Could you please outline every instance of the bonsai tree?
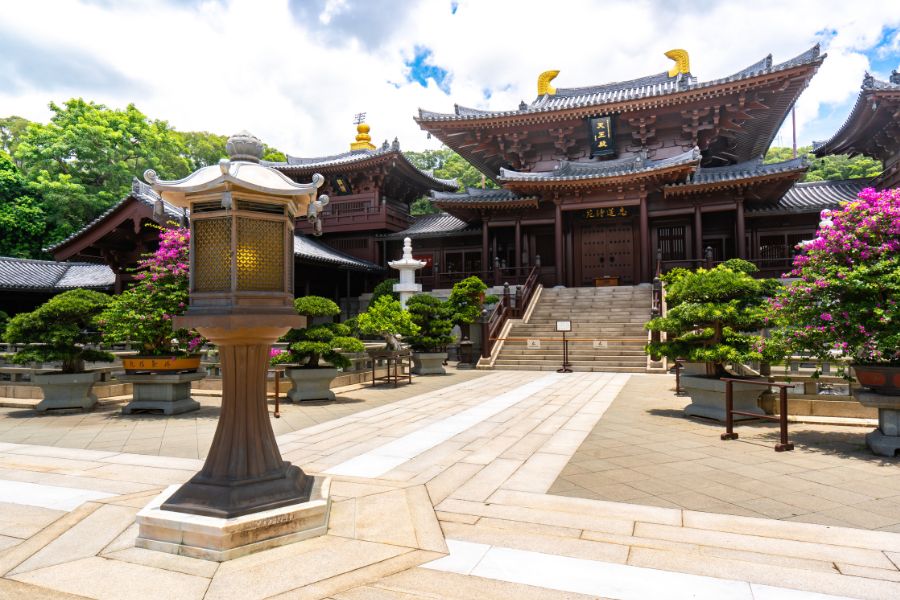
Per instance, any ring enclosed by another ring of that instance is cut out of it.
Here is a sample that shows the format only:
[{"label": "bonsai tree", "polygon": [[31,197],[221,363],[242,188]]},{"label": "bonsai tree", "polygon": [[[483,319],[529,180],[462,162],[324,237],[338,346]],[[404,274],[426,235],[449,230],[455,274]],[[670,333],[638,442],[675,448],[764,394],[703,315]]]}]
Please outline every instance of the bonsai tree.
[{"label": "bonsai tree", "polygon": [[418,327],[419,331],[409,336],[408,340],[412,349],[418,352],[436,352],[443,351],[448,344],[452,342],[453,338],[450,334],[453,326],[452,317],[452,310],[446,303],[430,295],[418,294],[408,300],[407,307],[412,322]]},{"label": "bonsai tree", "polygon": [[447,302],[448,307],[451,312],[451,320],[454,325],[465,327],[475,322],[481,316],[484,304],[495,304],[499,299],[494,295],[484,296],[487,286],[478,276],[472,276],[454,284]]},{"label": "bonsai tree", "polygon": [[398,283],[400,281],[395,278],[389,278],[377,284],[374,288],[372,297],[369,304],[373,304],[382,296],[387,295],[396,300],[399,300],[399,294],[393,291],[393,285]]},{"label": "bonsai tree", "polygon": [[[271,357],[281,363],[296,363],[307,369],[319,369],[321,360],[336,368],[348,368],[352,362],[340,352],[362,352],[365,348],[359,340],[351,336],[351,329],[343,324],[331,322],[317,325],[311,325],[302,329],[292,329],[283,338],[290,343],[287,351]],[[297,313],[307,317],[309,324],[314,317],[333,317],[341,314],[338,305],[329,299],[317,296],[307,296],[295,299],[294,306]]]},{"label": "bonsai tree", "polygon": [[711,269],[699,269],[693,272],[685,269],[676,269],[661,277],[666,285],[668,310],[665,316],[652,319],[647,325],[648,330],[667,333],[666,341],[651,342],[646,349],[651,355],[696,362],[705,363],[707,376],[717,377],[725,374],[725,364],[742,363],[763,358],[758,348],[760,337],[754,333],[764,327],[766,299],[778,285],[776,281],[756,279],[750,275],[758,270],[752,263],[734,258]]},{"label": "bonsai tree", "polygon": [[859,192],[858,199],[844,205],[839,211],[823,211],[823,221],[814,240],[803,245],[803,253],[795,257],[790,276],[799,278],[779,292],[770,302],[768,315],[772,328],[772,338],[766,340],[765,350],[775,361],[796,353],[832,361],[835,354],[847,356],[857,365],[880,366],[900,366],[900,202],[900,189],[879,191],[869,188]]},{"label": "bonsai tree", "polygon": [[369,306],[368,310],[357,317],[357,325],[361,333],[367,335],[380,335],[387,341],[388,348],[394,350],[398,349],[396,335],[408,336],[418,334],[419,328],[412,320],[409,312],[403,310],[399,301],[387,295],[383,295],[376,301]]},{"label": "bonsai tree", "polygon": [[172,324],[172,318],[183,313],[188,303],[189,255],[190,232],[186,227],[160,230],[158,249],[153,253],[145,255],[138,265],[137,284],[112,299],[98,319],[98,323],[106,340],[112,342],[138,342],[141,346],[140,354],[154,356],[185,354],[193,353],[205,340],[194,331],[185,329],[175,329]]},{"label": "bonsai tree", "polygon": [[110,301],[110,297],[103,293],[81,289],[75,289],[55,296],[32,312],[18,314],[9,321],[4,335],[8,343],[27,343],[26,347],[12,356],[11,361],[18,364],[58,361],[62,363],[61,373],[81,373],[85,371],[84,362],[111,362],[115,359],[111,353],[87,347],[100,341],[100,334],[95,330],[97,317]]}]

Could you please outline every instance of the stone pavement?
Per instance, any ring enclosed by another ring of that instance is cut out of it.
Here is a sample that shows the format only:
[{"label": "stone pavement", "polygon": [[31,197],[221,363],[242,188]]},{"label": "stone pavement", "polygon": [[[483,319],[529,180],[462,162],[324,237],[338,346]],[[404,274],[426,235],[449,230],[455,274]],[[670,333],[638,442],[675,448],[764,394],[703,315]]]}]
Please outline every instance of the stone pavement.
[{"label": "stone pavement", "polygon": [[[169,417],[156,414],[121,415],[121,404],[104,404],[87,413],[77,410],[55,411],[42,415],[30,409],[0,408],[0,442],[5,442],[189,458],[205,458],[213,437],[218,419],[221,394],[195,390],[193,397],[201,403],[201,410]],[[271,420],[276,435],[290,432],[459,382],[484,376],[485,371],[449,369],[445,376],[414,377],[415,384],[394,386],[381,384],[373,387],[367,384],[335,388],[336,402],[307,402],[300,404],[285,403],[282,395],[280,407],[281,418]],[[270,400],[271,410],[275,404]]]},{"label": "stone pavement", "polygon": [[842,597],[881,599],[900,598],[900,534],[546,494],[609,408],[632,400],[633,385],[655,376],[589,373],[564,375],[506,371],[491,373],[278,436],[284,457],[314,473],[332,473],[334,500],[328,535],[218,564],[134,548],[134,514],[168,485],[184,482],[200,465],[200,460],[0,442],[0,532],[0,598],[215,598],[452,599],[553,598],[808,600]]},{"label": "stone pavement", "polygon": [[583,443],[548,492],[552,494],[728,514],[900,532],[900,459],[876,457],[866,448],[864,437],[871,427],[789,424],[789,436],[797,448],[791,452],[775,453],[772,446],[778,439],[778,424],[773,422],[736,425],[739,440],[724,442],[718,436],[725,429],[720,422],[683,418],[682,409],[690,399],[674,395],[672,377],[632,377],[621,395]]}]

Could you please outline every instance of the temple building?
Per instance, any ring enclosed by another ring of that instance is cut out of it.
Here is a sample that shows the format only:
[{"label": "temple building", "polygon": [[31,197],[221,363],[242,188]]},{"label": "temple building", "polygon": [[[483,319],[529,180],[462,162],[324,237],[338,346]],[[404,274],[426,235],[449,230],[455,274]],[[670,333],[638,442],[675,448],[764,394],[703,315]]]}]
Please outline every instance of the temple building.
[{"label": "temple building", "polygon": [[847,120],[831,139],[824,143],[815,145],[815,154],[819,157],[832,154],[864,155],[882,162],[884,170],[872,183],[875,188],[882,189],[900,187],[900,72],[893,70],[888,82],[877,80],[867,73],[864,77],[858,98]]},{"label": "temple building", "polygon": [[711,255],[712,261],[738,257],[757,261],[770,275],[785,271],[796,243],[813,235],[822,210],[854,197],[867,181],[799,183],[808,167],[801,158],[768,165],[761,160],[796,101],[824,60],[818,45],[787,61],[776,64],[770,55],[729,76],[702,82],[690,72],[688,53],[679,49],[665,54],[676,62],[669,71],[630,80],[586,87],[556,88],[550,84],[560,72],[551,70],[539,75],[535,100],[506,111],[489,111],[456,106],[451,114],[420,110],[417,123],[480,170],[501,188],[432,192],[433,203],[446,212],[386,238],[419,237],[425,242],[416,249],[432,251],[432,262],[452,271],[501,272],[504,280],[520,278],[525,270],[539,264],[543,284],[572,286],[627,285],[650,281],[657,267],[695,266]]}]

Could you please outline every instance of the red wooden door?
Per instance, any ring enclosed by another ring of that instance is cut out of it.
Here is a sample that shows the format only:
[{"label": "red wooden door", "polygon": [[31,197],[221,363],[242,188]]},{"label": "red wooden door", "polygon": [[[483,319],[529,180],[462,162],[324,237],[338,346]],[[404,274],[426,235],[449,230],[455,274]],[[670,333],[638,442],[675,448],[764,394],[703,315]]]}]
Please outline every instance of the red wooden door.
[{"label": "red wooden door", "polygon": [[634,284],[634,246],[633,227],[629,221],[618,224],[586,224],[581,231],[582,285],[593,285],[595,277],[617,277],[619,284]]}]

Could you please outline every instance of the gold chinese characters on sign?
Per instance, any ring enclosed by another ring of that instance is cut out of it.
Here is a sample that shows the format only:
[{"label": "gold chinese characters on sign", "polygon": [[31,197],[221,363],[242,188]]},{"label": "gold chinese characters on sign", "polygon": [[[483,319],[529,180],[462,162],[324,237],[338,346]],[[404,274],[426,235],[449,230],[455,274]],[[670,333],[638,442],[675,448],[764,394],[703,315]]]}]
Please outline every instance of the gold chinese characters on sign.
[{"label": "gold chinese characters on sign", "polygon": [[589,118],[591,147],[590,152],[591,157],[616,155],[616,150],[613,135],[613,120],[611,116]]},{"label": "gold chinese characters on sign", "polygon": [[630,212],[628,207],[621,206],[617,207],[608,207],[589,209],[584,210],[584,218],[589,219],[602,219],[623,217],[627,217],[631,216]]}]

